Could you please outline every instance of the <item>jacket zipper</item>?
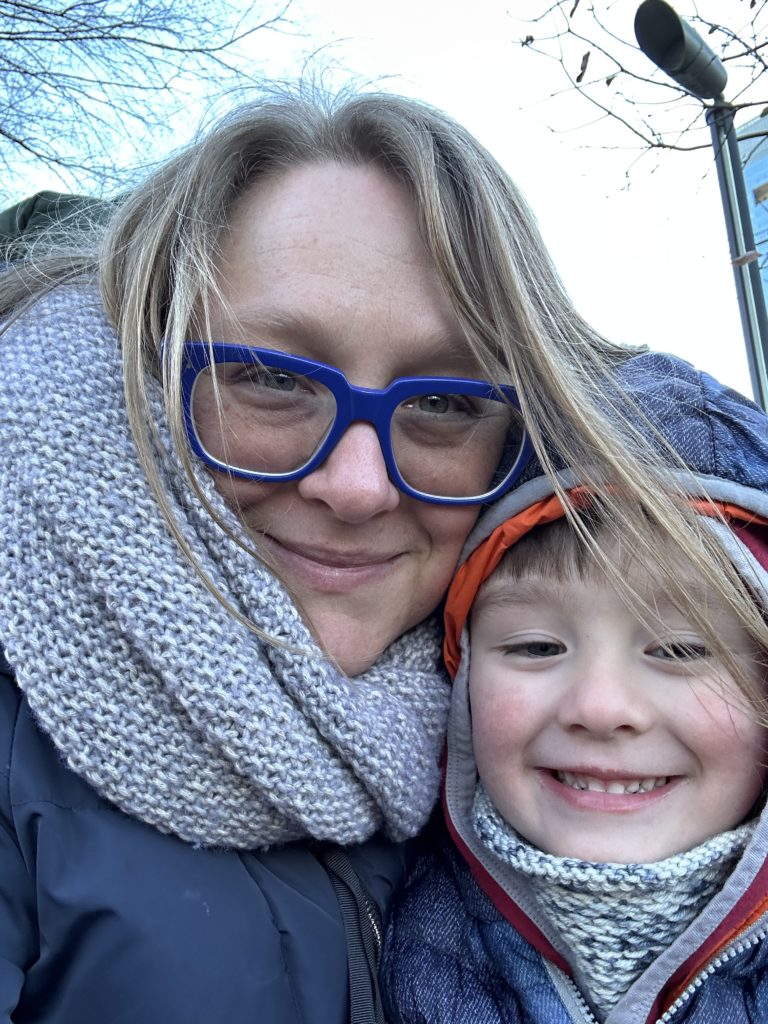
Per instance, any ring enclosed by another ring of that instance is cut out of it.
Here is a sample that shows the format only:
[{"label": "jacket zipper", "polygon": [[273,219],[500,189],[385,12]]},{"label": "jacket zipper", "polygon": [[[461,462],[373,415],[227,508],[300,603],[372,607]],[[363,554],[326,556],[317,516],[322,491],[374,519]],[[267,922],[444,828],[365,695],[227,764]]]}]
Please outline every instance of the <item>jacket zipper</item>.
[{"label": "jacket zipper", "polygon": [[[695,977],[672,1005],[657,1020],[654,1024],[669,1024],[677,1013],[704,982],[723,965],[737,956],[760,943],[768,934],[768,923],[746,938],[739,939],[732,945],[726,948]],[[561,970],[560,976],[573,998],[583,1017],[583,1024],[599,1024],[574,981]]]},{"label": "jacket zipper", "polygon": [[768,934],[768,925],[764,925],[746,939],[742,938],[729,947],[727,947],[696,976],[678,998],[657,1021],[656,1024],[669,1024],[673,1017],[704,982],[709,977],[725,963],[754,946],[758,945]]},{"label": "jacket zipper", "polygon": [[[572,996],[574,1002],[582,1014],[582,1020],[581,1024],[600,1024],[592,1012],[587,1004],[583,995],[571,978],[562,971],[560,971],[560,977]],[[580,1024],[580,1022],[574,1022],[574,1024]]]},{"label": "jacket zipper", "polygon": [[381,956],[383,941],[382,931],[379,920],[378,911],[370,896],[366,896],[365,905],[366,914],[369,920],[374,938],[377,964]]}]

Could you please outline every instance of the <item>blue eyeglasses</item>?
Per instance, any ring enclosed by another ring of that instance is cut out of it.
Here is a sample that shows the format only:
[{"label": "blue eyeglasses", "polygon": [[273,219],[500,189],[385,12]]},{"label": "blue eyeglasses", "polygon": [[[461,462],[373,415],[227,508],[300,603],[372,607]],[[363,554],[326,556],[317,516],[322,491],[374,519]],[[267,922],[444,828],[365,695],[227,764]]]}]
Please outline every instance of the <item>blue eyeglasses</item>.
[{"label": "blue eyeglasses", "polygon": [[232,344],[191,341],[185,344],[181,384],[185,427],[190,447],[211,468],[246,480],[280,482],[297,480],[319,468],[352,423],[362,420],[375,428],[390,479],[403,493],[426,502],[460,505],[491,501],[509,489],[519,477],[532,452],[514,388],[472,380],[436,377],[399,378],[382,390],[351,386],[341,370],[315,361],[267,349]]}]

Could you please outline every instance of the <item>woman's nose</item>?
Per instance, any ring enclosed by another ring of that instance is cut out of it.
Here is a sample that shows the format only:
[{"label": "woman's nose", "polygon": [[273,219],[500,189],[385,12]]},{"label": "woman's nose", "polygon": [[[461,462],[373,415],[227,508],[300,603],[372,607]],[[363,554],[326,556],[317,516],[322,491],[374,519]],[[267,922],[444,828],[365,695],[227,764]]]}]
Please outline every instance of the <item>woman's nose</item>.
[{"label": "woman's nose", "polygon": [[618,732],[646,732],[653,724],[653,707],[635,668],[628,659],[592,657],[579,659],[572,678],[558,704],[558,720],[563,727],[570,730],[584,730],[596,736],[608,737]]},{"label": "woman's nose", "polygon": [[298,481],[297,489],[303,499],[323,501],[340,520],[352,523],[365,521],[382,512],[395,509],[400,502],[400,493],[389,478],[376,431],[370,424],[358,422],[349,427],[323,464],[317,470]]}]

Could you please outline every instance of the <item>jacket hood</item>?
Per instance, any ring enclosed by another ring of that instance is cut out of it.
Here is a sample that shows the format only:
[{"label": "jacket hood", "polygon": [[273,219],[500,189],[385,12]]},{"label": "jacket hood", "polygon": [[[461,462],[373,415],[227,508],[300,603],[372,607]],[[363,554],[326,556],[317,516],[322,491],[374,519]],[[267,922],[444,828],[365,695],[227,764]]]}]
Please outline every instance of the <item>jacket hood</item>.
[{"label": "jacket hood", "polygon": [[[617,383],[660,435],[655,447],[670,444],[689,467],[675,475],[696,508],[705,515],[736,567],[753,581],[768,611],[768,416],[757,405],[676,357],[650,352],[630,359],[616,370]],[[472,810],[477,778],[472,742],[468,695],[469,641],[466,620],[477,592],[510,547],[533,527],[560,519],[565,513],[552,483],[534,456],[522,482],[482,516],[465,546],[462,561],[446,598],[445,659],[454,682],[446,748],[443,800],[448,829],[478,882],[500,910],[545,957],[570,975],[563,941],[541,913],[526,881],[482,846],[472,826]],[[634,1021],[653,1020],[718,949],[722,939],[737,932],[768,911],[768,823],[765,813],[753,840],[720,894],[703,916],[716,905],[716,914],[702,924],[699,918],[645,973],[647,993],[632,1011]],[[561,467],[557,472],[558,481],[577,503],[585,492],[575,471]],[[713,500],[729,525],[713,517]]]}]

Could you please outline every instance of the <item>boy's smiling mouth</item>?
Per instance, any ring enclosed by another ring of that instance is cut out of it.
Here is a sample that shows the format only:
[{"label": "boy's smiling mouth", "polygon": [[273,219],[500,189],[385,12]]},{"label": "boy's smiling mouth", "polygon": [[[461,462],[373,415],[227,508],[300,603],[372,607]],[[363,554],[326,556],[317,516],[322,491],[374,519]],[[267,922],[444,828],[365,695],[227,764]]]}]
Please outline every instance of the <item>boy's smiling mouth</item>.
[{"label": "boy's smiling mouth", "polygon": [[551,772],[557,781],[564,785],[576,790],[615,794],[624,794],[647,793],[665,786],[672,780],[670,776],[612,778],[608,776],[600,778],[588,774],[556,769]]}]

